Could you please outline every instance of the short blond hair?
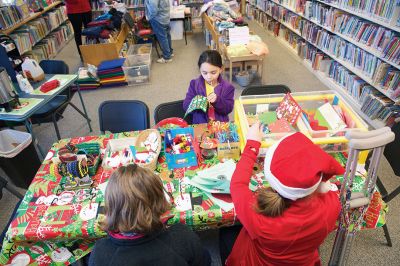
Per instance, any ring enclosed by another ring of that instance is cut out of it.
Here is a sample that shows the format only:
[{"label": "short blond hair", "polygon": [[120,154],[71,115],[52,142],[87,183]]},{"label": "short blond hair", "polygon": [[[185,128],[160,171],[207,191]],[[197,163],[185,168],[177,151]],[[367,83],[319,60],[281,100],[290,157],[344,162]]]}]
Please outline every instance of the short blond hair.
[{"label": "short blond hair", "polygon": [[134,164],[120,167],[112,173],[107,186],[105,194],[105,212],[106,218],[101,225],[102,229],[106,231],[117,232],[133,232],[146,234],[162,228],[163,224],[161,220],[161,215],[170,209],[170,205],[167,201],[164,195],[163,185],[161,179],[151,171]]}]

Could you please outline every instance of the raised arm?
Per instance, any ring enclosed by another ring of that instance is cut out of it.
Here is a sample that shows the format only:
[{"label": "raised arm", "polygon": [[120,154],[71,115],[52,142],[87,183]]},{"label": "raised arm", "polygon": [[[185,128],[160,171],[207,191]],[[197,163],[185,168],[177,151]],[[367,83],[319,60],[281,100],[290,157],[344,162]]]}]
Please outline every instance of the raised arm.
[{"label": "raised arm", "polygon": [[257,132],[259,129],[259,123],[257,123],[250,128],[246,145],[234,172],[230,187],[231,194],[237,215],[239,219],[251,237],[256,239],[257,233],[257,229],[259,226],[259,218],[260,214],[256,213],[254,209],[254,204],[256,204],[255,195],[249,190],[249,184],[255,162],[260,148],[261,132]]}]

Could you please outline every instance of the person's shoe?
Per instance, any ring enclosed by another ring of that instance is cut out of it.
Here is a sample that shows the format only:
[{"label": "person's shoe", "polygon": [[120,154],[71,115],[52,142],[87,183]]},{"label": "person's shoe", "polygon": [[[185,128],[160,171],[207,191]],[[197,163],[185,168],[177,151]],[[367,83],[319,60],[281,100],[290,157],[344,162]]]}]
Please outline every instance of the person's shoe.
[{"label": "person's shoe", "polygon": [[172,62],[172,59],[168,59],[160,58],[159,59],[158,58],[156,62],[159,63],[163,64],[166,63]]},{"label": "person's shoe", "polygon": [[174,54],[172,52],[171,57],[174,57]]}]

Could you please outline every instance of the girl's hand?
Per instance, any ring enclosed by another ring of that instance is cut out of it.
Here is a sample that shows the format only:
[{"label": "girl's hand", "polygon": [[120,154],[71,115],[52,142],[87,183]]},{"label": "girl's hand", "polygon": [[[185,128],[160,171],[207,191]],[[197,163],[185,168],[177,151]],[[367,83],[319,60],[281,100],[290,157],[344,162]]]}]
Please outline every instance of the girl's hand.
[{"label": "girl's hand", "polygon": [[211,103],[212,103],[216,102],[217,98],[217,96],[214,92],[212,93],[211,93],[207,96],[207,100]]},{"label": "girl's hand", "polygon": [[262,139],[264,135],[262,128],[259,121],[256,121],[249,129],[248,133],[247,134],[247,140],[254,140],[256,141],[261,142]]}]

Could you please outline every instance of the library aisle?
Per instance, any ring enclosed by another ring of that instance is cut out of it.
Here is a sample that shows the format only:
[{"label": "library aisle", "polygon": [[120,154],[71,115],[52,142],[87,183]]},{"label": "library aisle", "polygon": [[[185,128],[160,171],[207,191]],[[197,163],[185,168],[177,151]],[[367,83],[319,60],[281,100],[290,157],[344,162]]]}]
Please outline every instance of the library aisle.
[{"label": "library aisle", "polygon": [[[92,120],[94,132],[89,133],[84,120],[78,118],[76,113],[69,105],[63,115],[64,117],[58,124],[60,128],[62,138],[99,134],[98,107],[104,100],[123,99],[136,99],[146,102],[150,110],[151,124],[154,124],[153,117],[153,110],[159,103],[183,99],[186,93],[190,80],[199,75],[197,60],[200,53],[206,49],[203,33],[196,33],[188,36],[188,42],[186,46],[184,40],[172,41],[175,55],[173,62],[166,64],[155,64],[155,52],[153,53],[150,83],[142,85],[111,88],[86,91],[82,93],[85,101],[89,116]],[[270,53],[264,60],[263,73],[263,84],[286,84],[293,92],[327,90],[328,88],[303,65],[300,58],[295,54],[289,51],[287,47],[266,31],[260,27],[256,22],[249,21],[250,29],[267,43]],[[386,244],[382,229],[363,231],[357,235],[355,243],[352,249],[352,254],[348,265],[397,265],[400,260],[400,228],[396,225],[400,225],[400,197],[389,202],[388,224],[394,246],[389,248]],[[35,124],[33,128],[44,150],[48,149],[57,140],[52,123],[47,123],[39,126]],[[70,67],[70,72],[76,72],[81,65],[74,41],[70,43],[57,55],[56,59],[64,60]],[[0,206],[0,228],[3,228],[17,200],[5,190]],[[216,232],[210,232],[202,235],[202,240],[213,255],[213,265],[221,265],[218,255],[218,237]],[[387,162],[384,159],[379,174],[390,190],[398,183]],[[331,234],[322,246],[320,251],[323,265],[327,265],[335,234]],[[235,93],[236,99],[240,94],[242,89],[235,83]],[[79,96],[75,94],[73,102],[80,107]]]}]

